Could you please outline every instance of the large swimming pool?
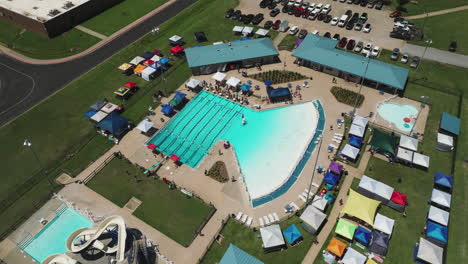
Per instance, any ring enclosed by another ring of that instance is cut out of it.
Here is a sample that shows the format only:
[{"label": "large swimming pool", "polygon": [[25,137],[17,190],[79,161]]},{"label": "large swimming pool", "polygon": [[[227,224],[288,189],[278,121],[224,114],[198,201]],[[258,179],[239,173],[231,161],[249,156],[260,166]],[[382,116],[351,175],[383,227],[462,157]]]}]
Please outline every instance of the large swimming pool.
[{"label": "large swimming pool", "polygon": [[45,227],[28,243],[22,249],[35,260],[40,263],[45,259],[51,255],[61,253],[67,253],[66,242],[69,235],[76,230],[80,228],[92,226],[92,222],[82,216],[72,209],[64,206],[62,210],[59,211],[57,216]]},{"label": "large swimming pool", "polygon": [[[316,139],[323,129],[325,118],[321,104],[317,101],[283,107],[262,111],[256,111],[210,93],[203,91],[196,96],[153,137],[146,144],[155,144],[158,150],[167,155],[177,154],[182,162],[194,168],[201,162],[217,141],[222,140],[228,140],[233,147],[253,206],[257,206],[270,201],[286,192],[294,183],[302,171],[303,167],[313,151]],[[242,115],[246,119],[246,124],[242,125]]]}]

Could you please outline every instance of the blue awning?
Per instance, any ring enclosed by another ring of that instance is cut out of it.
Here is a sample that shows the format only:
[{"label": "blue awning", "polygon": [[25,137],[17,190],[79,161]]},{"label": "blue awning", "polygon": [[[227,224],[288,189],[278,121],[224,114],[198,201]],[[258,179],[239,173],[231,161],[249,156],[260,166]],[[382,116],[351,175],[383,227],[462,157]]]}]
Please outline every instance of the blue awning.
[{"label": "blue awning", "polygon": [[302,235],[295,225],[296,224],[294,224],[290,226],[285,230],[283,232],[284,236],[288,242],[289,244],[293,244],[301,238],[302,238]]},{"label": "blue awning", "polygon": [[324,177],[324,181],[327,183],[329,183],[335,185],[337,184],[339,180],[339,176],[333,173],[329,172],[325,173]]},{"label": "blue awning", "polygon": [[90,109],[89,111],[84,114],[84,116],[90,118],[97,113],[97,111]]},{"label": "blue awning", "polygon": [[460,125],[460,120],[459,118],[444,112],[442,115],[440,123],[440,128],[455,135],[459,135]]},{"label": "blue awning", "polygon": [[155,55],[151,52],[146,52],[142,54],[141,57],[145,58],[146,59],[150,59]]},{"label": "blue awning", "polygon": [[443,186],[451,189],[453,186],[453,177],[442,173],[440,172],[436,172],[435,175],[434,180],[435,184]]},{"label": "blue awning", "polygon": [[359,225],[354,234],[354,239],[360,243],[366,245],[368,245],[370,242],[372,234],[371,231],[368,230],[360,226]]},{"label": "blue awning", "polygon": [[448,228],[439,224],[436,223],[428,220],[427,222],[426,229],[426,235],[431,238],[438,240],[444,243],[447,243],[448,239]]},{"label": "blue awning", "polygon": [[264,263],[232,244],[230,244],[224,255],[220,261],[219,264],[264,264]]},{"label": "blue awning", "polygon": [[174,108],[172,108],[174,107],[168,104],[164,105],[163,104],[161,112],[165,115],[168,116],[172,114]]},{"label": "blue awning", "polygon": [[351,135],[349,137],[349,144],[355,147],[360,148],[362,144],[363,140],[364,139]]},{"label": "blue awning", "polygon": [[128,126],[128,119],[125,118],[119,115],[117,112],[113,111],[105,118],[101,121],[97,123],[97,127],[106,131],[117,137],[121,136],[127,130]]},{"label": "blue awning", "polygon": [[251,89],[251,85],[249,85],[245,83],[243,84],[242,84],[240,88],[241,90],[246,92],[250,90]]}]

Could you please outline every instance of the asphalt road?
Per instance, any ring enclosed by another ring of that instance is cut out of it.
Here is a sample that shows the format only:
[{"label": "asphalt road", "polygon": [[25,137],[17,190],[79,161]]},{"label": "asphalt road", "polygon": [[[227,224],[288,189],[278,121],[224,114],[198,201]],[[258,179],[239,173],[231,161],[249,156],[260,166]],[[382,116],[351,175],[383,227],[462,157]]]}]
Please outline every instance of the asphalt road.
[{"label": "asphalt road", "polygon": [[159,25],[171,18],[197,0],[177,0],[175,3],[133,28],[96,50],[92,53],[69,62],[49,65],[34,65],[21,62],[2,54],[0,56],[0,127],[8,122],[26,111],[53,93],[62,88],[73,80],[113,55],[150,31],[154,26]]}]

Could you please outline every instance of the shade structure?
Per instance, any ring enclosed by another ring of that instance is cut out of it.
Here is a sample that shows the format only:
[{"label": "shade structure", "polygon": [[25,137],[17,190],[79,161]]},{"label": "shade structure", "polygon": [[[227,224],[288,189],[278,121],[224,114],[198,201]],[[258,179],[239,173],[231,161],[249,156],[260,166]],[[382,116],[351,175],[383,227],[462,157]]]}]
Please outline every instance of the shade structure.
[{"label": "shade structure", "polygon": [[434,183],[437,185],[447,188],[452,189],[453,185],[453,177],[442,173],[440,172],[436,172],[434,178]]},{"label": "shade structure", "polygon": [[151,81],[155,77],[156,73],[156,69],[155,69],[151,67],[146,67],[141,73],[142,80],[143,79],[147,81]]},{"label": "shade structure", "polygon": [[280,227],[278,224],[274,224],[276,225],[272,225],[265,227],[260,228],[260,233],[261,235],[263,248],[274,248],[276,247],[285,245],[285,241],[284,241]]},{"label": "shade structure", "polygon": [[168,40],[172,45],[176,45],[182,43],[183,39],[182,37],[177,35],[173,35],[173,36],[168,39]]},{"label": "shade structure", "polygon": [[391,200],[391,201],[397,204],[405,206],[407,203],[407,195],[404,194],[400,192],[395,191],[392,193]]},{"label": "shade structure", "polygon": [[438,132],[437,139],[437,144],[436,148],[441,151],[449,151],[453,150],[454,145],[453,141],[453,137],[445,134],[439,133]]},{"label": "shade structure", "polygon": [[328,170],[338,175],[340,175],[342,173],[343,169],[343,165],[337,162],[333,161],[331,161],[328,168],[330,169]]},{"label": "shade structure", "polygon": [[105,104],[106,106],[106,102],[98,101],[96,103],[90,106],[90,109],[92,110],[99,111]]},{"label": "shade structure", "polygon": [[351,189],[350,190],[348,199],[344,207],[341,212],[341,213],[349,215],[358,218],[372,226],[374,223],[374,219],[376,212],[378,206],[379,206],[380,202],[366,197],[362,195]]},{"label": "shade structure", "polygon": [[427,237],[433,242],[437,244],[444,245],[447,243],[448,239],[448,229],[447,227],[434,222],[428,220],[426,224],[426,230],[425,232]]},{"label": "shade structure", "polygon": [[166,64],[171,60],[169,58],[163,57],[159,60],[158,64],[159,63],[160,65],[164,65]]},{"label": "shade structure", "polygon": [[240,26],[234,26],[233,28],[233,32],[240,33],[243,31],[244,27]]},{"label": "shade structure", "polygon": [[320,228],[327,216],[327,215],[322,212],[316,208],[312,206],[309,205],[304,211],[300,217],[300,218],[303,222],[302,225],[305,230],[313,234],[317,232]]},{"label": "shade structure", "polygon": [[365,128],[354,124],[350,126],[349,133],[350,135],[354,135],[358,137],[364,137],[365,132]]},{"label": "shade structure", "polygon": [[200,81],[196,79],[190,78],[186,83],[187,87],[191,89],[195,89],[200,83]]},{"label": "shade structure", "polygon": [[103,120],[103,119],[107,117],[108,113],[102,111],[98,111],[97,113],[90,117],[92,118],[89,119],[95,120],[93,121],[99,122]]},{"label": "shade structure", "polygon": [[339,178],[339,176],[333,173],[330,172],[326,172],[328,173],[325,173],[324,178],[324,182],[334,185],[336,185],[339,181],[340,176]]},{"label": "shade structure", "polygon": [[184,48],[181,46],[179,45],[177,45],[171,48],[170,49],[171,54],[173,55],[177,55],[181,53],[182,51],[183,53]]},{"label": "shade structure", "polygon": [[417,258],[432,264],[442,264],[443,262],[443,248],[440,247],[423,238],[420,238],[419,243],[417,254]]},{"label": "shade structure", "polygon": [[430,157],[422,154],[418,153],[415,152],[413,156],[413,164],[421,166],[425,168],[428,168],[430,164]]},{"label": "shade structure", "polygon": [[216,72],[212,77],[212,79],[213,79],[220,82],[224,80],[226,76],[226,74],[220,72]]},{"label": "shade structure", "polygon": [[251,34],[253,31],[253,27],[244,27],[242,31],[242,34]]},{"label": "shade structure", "polygon": [[419,143],[417,139],[410,137],[409,137],[405,135],[401,135],[400,140],[399,146],[403,148],[405,148],[413,151],[417,151],[418,147],[418,143]]},{"label": "shade structure", "polygon": [[123,85],[125,87],[130,89],[134,88],[137,84],[138,83],[131,81],[129,81]]},{"label": "shade structure", "polygon": [[134,72],[135,74],[140,75],[141,75],[142,71],[147,68],[147,66],[139,64],[139,65],[135,67]]},{"label": "shade structure", "polygon": [[235,77],[230,77],[226,83],[229,87],[230,86],[236,87],[241,81],[241,80]]},{"label": "shade structure", "polygon": [[359,148],[362,146],[363,140],[362,138],[351,135],[348,140],[349,144],[354,147]]},{"label": "shade structure", "polygon": [[268,35],[269,31],[269,30],[264,29],[260,28],[254,33],[261,36],[264,36]]},{"label": "shade structure", "polygon": [[175,162],[179,161],[180,159],[180,157],[174,154],[173,153],[170,157],[171,160]]},{"label": "shade structure", "polygon": [[172,99],[167,103],[175,107],[181,104],[186,96],[186,94],[179,91],[176,91],[176,93]]},{"label": "shade structure", "polygon": [[85,113],[84,116],[90,118],[96,114],[98,112],[95,110],[90,109],[90,110]]},{"label": "shade structure", "polygon": [[405,149],[400,147],[398,147],[397,156],[398,159],[411,163],[413,162],[413,156],[414,152],[410,150]]},{"label": "shade structure", "polygon": [[451,195],[448,193],[435,189],[433,189],[431,197],[431,202],[437,204],[446,208],[450,208],[451,202]]},{"label": "shade structure", "polygon": [[296,243],[302,239],[302,235],[294,223],[293,225],[291,225],[286,229],[283,232],[283,234],[286,239],[288,243],[292,245]]},{"label": "shade structure", "polygon": [[350,222],[342,218],[340,218],[336,226],[335,233],[341,236],[350,240],[352,240],[354,236],[354,234],[357,228],[357,225]]},{"label": "shade structure", "polygon": [[459,135],[460,127],[460,119],[457,117],[444,112],[442,115],[440,123],[440,129],[445,130],[445,131],[457,136]]},{"label": "shade structure", "polygon": [[315,195],[313,199],[312,206],[313,206],[318,209],[322,211],[323,212],[325,210],[328,203],[328,202],[323,196]]},{"label": "shade structure", "polygon": [[358,226],[354,234],[354,240],[355,240],[364,245],[369,245],[370,241],[371,241],[372,233],[371,231],[361,226]]},{"label": "shade structure", "polygon": [[364,175],[361,179],[359,183],[357,191],[361,194],[366,196],[372,199],[378,200],[384,202],[386,202],[390,200],[393,192],[394,190],[395,189],[381,182]]},{"label": "shade structure", "polygon": [[374,227],[375,229],[387,234],[390,235],[392,234],[394,225],[395,224],[395,220],[392,219],[378,213],[377,212],[374,222]]},{"label": "shade structure", "polygon": [[154,61],[150,59],[148,59],[144,61],[143,64],[144,65],[149,66],[154,63]]},{"label": "shade structure", "polygon": [[154,125],[154,123],[152,123],[152,122],[145,119],[143,120],[138,124],[136,128],[145,133],[149,131]]},{"label": "shade structure", "polygon": [[342,259],[341,262],[343,264],[365,264],[367,257],[350,247],[348,247],[345,254]]},{"label": "shade structure", "polygon": [[377,129],[374,129],[371,141],[370,140],[369,145],[371,145],[373,151],[384,154],[384,155],[395,156],[397,146],[398,138],[395,136],[386,133]]},{"label": "shade structure", "polygon": [[146,61],[146,59],[150,59],[154,54],[151,52],[148,51],[146,52],[141,55],[140,56],[144,58]]},{"label": "shade structure", "polygon": [[153,55],[155,56],[151,57],[151,60],[155,62],[160,62],[158,61],[162,58],[161,57],[157,55]]},{"label": "shade structure", "polygon": [[166,105],[163,105],[161,111],[164,115],[169,116],[171,115],[174,109],[174,107],[168,104],[164,104]]},{"label": "shade structure", "polygon": [[240,89],[245,92],[246,92],[250,91],[251,87],[251,85],[249,85],[245,83],[241,85]]},{"label": "shade structure", "polygon": [[129,63],[124,63],[117,68],[122,71],[126,71],[130,69],[132,66],[133,68],[133,65]]},{"label": "shade structure", "polygon": [[441,209],[431,205],[428,214],[428,219],[432,221],[440,224],[446,226],[448,226],[449,220],[449,212],[446,211]]},{"label": "shade structure", "polygon": [[252,256],[248,254],[248,253],[237,247],[233,244],[231,243],[220,261],[219,264],[264,264],[264,263]]},{"label": "shade structure", "polygon": [[119,115],[118,113],[114,112],[113,112],[108,115],[103,120],[96,124],[97,127],[103,130],[107,131],[111,134],[116,137],[120,137],[121,136],[127,131],[128,127],[128,119]]},{"label": "shade structure", "polygon": [[[108,103],[102,107],[100,111],[110,114],[111,113],[118,108],[119,108],[119,106],[115,104],[111,103]],[[128,89],[127,87],[126,89]]]},{"label": "shade structure", "polygon": [[130,64],[137,65],[144,61],[146,59],[140,56],[137,56],[133,58],[130,62]]},{"label": "shade structure", "polygon": [[333,254],[339,257],[342,257],[345,251],[347,246],[345,243],[334,237],[333,237],[327,247],[327,250]]},{"label": "shade structure", "polygon": [[341,154],[353,160],[355,160],[356,159],[358,155],[360,150],[358,148],[354,147],[349,144],[346,144],[343,149],[342,148]]},{"label": "shade structure", "polygon": [[377,254],[381,256],[386,256],[388,249],[389,241],[390,237],[389,235],[379,231],[375,230],[372,233],[372,237],[371,242],[369,246],[369,250],[373,253]]},{"label": "shade structure", "polygon": [[368,119],[361,116],[356,115],[353,120],[352,124],[360,126],[364,128],[366,127],[368,123]]},{"label": "shade structure", "polygon": [[158,147],[156,145],[151,143],[152,144],[147,145],[147,148],[151,150],[154,150]]}]

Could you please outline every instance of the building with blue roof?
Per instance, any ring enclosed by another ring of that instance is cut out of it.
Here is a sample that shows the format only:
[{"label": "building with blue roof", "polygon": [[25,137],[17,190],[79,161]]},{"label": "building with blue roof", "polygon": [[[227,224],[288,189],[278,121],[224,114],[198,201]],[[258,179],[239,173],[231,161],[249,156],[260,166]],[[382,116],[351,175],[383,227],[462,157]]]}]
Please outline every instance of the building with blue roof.
[{"label": "building with blue roof", "polygon": [[440,123],[440,129],[451,134],[452,135],[458,136],[459,135],[460,127],[460,119],[457,117],[449,114],[443,111]]},{"label": "building with blue roof", "polygon": [[293,53],[292,56],[296,57],[299,65],[304,66],[350,81],[358,83],[362,81],[364,85],[389,92],[402,94],[406,85],[409,73],[408,69],[397,66],[362,56],[336,48],[338,41],[313,34],[309,34]]},{"label": "building with blue roof", "polygon": [[194,75],[210,74],[219,71],[225,71],[231,68],[246,67],[251,67],[257,64],[268,64],[279,61],[278,56],[279,54],[270,38],[260,38],[258,39],[253,39],[206,46],[189,48],[185,49],[185,52],[189,67],[190,67]]},{"label": "building with blue roof", "polygon": [[226,251],[219,264],[264,264],[264,263],[240,249],[231,243]]}]

